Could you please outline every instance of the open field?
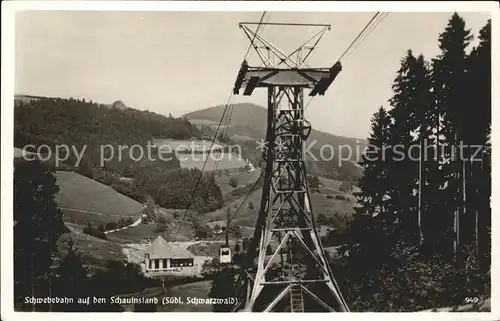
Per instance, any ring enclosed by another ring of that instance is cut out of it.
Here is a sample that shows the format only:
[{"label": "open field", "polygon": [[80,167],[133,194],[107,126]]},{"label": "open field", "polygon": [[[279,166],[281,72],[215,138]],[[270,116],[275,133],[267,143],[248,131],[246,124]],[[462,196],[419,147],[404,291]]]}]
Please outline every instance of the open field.
[{"label": "open field", "polygon": [[[217,162],[218,162],[217,169],[221,170],[228,169],[234,169],[244,167],[246,164],[245,160],[241,158],[235,154],[228,154],[226,153],[220,156],[216,155],[208,157],[205,167],[205,171],[210,171],[214,170]],[[185,155],[178,155],[179,160],[182,168],[197,168],[201,170],[204,165],[206,157],[201,154],[187,154]]]},{"label": "open field", "polygon": [[14,102],[16,105],[20,103],[24,103],[27,104],[34,100],[38,100],[42,98],[44,98],[39,96],[25,95],[20,94],[18,95],[14,95]]},{"label": "open field", "polygon": [[320,181],[324,186],[326,188],[338,191],[341,185],[342,185],[342,181],[331,179],[330,179],[323,177],[319,177]]},{"label": "open field", "polygon": [[90,221],[93,225],[110,222],[115,222],[121,218],[131,217],[135,220],[140,217],[143,206],[142,204],[124,195],[119,193],[112,188],[96,181],[73,172],[61,171],[57,171],[56,176],[59,192],[56,197],[56,201],[59,206],[64,212],[64,218],[79,225],[85,225]]},{"label": "open field", "polygon": [[153,139],[153,143],[158,149],[162,148],[166,151],[179,152],[188,150],[193,151],[199,152],[208,151],[211,149],[216,150],[223,147],[217,144],[211,145],[212,141],[210,140],[186,140],[164,139]]},{"label": "open field", "polygon": [[331,217],[337,213],[341,215],[346,214],[350,216],[355,213],[353,208],[357,204],[351,200],[349,195],[344,196],[347,200],[336,199],[335,197],[331,198],[327,198],[327,194],[315,193],[311,193],[310,196],[312,205],[311,205],[313,212],[317,215],[321,213],[325,214],[327,217]]},{"label": "open field", "polygon": [[[63,217],[64,221],[73,223],[82,226],[87,226],[88,223],[91,223],[93,227],[97,227],[101,225],[105,226],[107,222],[116,222],[122,218],[127,217],[127,216],[111,214],[106,214],[86,211],[84,210],[79,210],[71,209],[60,207],[60,208],[63,213]],[[135,220],[140,216],[131,216]]]},{"label": "open field", "polygon": [[[329,194],[317,193],[315,192],[310,194],[313,212],[317,215],[321,213],[325,214],[328,217],[333,217],[335,214],[351,216],[354,212],[353,207],[357,206],[352,197],[352,195],[342,194],[346,199],[337,199],[332,194],[331,198],[327,198]],[[257,189],[248,198],[232,221],[242,227],[248,227],[253,229],[257,220],[261,197],[262,189]],[[244,199],[245,195],[243,195],[230,203],[226,206],[216,211],[204,215],[207,221],[225,220],[227,208],[229,208],[233,216],[234,214]],[[253,209],[249,209],[249,202],[253,203]],[[245,230],[241,231],[245,234]]]},{"label": "open field", "polygon": [[236,142],[253,141],[255,140],[256,141],[259,139],[251,137],[250,136],[244,135],[235,134],[230,137],[230,139]]},{"label": "open field", "polygon": [[188,222],[184,222],[178,234],[177,233],[179,228],[180,222],[171,222],[169,229],[165,234],[156,232],[156,224],[140,224],[134,227],[112,233],[107,235],[108,239],[122,244],[137,243],[141,242],[147,238],[156,238],[159,234],[164,238],[169,241],[177,235],[176,241],[188,241],[193,239],[193,231]]},{"label": "open field", "polygon": [[[207,155],[203,152],[209,152],[212,146],[212,150],[218,150],[223,147],[218,144],[212,145],[212,140],[185,140],[163,139],[154,139],[153,144],[159,148],[164,145],[164,151],[171,151],[176,153],[176,156],[180,163],[181,168],[197,168],[201,170],[203,168]],[[237,153],[225,153],[221,155],[215,155],[208,156],[205,167],[206,172],[214,169],[217,162],[218,162],[218,169],[233,169],[242,167],[246,165],[245,160],[240,157],[237,150],[233,150]]]},{"label": "open field", "polygon": [[58,241],[58,247],[61,257],[65,256],[67,252],[67,246],[69,238],[73,239],[75,245],[78,251],[80,252],[91,268],[104,268],[107,260],[125,260],[126,258],[123,253],[120,245],[114,242],[107,240],[103,240],[80,232],[70,224],[66,224],[72,232],[62,234]]},{"label": "open field", "polygon": [[256,170],[249,172],[237,173],[229,175],[217,175],[215,179],[217,184],[218,184],[223,195],[224,195],[236,189],[232,187],[229,183],[231,179],[236,180],[237,184],[236,188],[252,184],[259,178],[261,171],[257,169]]},{"label": "open field", "polygon": [[[195,255],[204,257],[217,258],[219,257],[219,252],[220,248],[224,246],[226,241],[222,237],[222,240],[218,240],[209,242],[197,242],[187,247],[187,250]],[[235,240],[229,240],[229,246],[233,249],[235,245]]]},{"label": "open field", "polygon": [[[319,177],[319,178],[321,182],[324,186],[326,188],[331,189],[335,191],[339,191],[339,189],[343,182],[338,180],[330,179],[323,177]],[[359,187],[355,186],[353,186],[353,188],[352,192],[358,192],[360,191]]]},{"label": "open field", "polygon": [[[263,190],[258,189],[252,193],[241,207],[236,216],[234,216],[233,222],[243,227],[254,227],[257,219],[261,195]],[[232,217],[237,210],[244,199],[246,195],[244,195],[233,201],[226,206],[216,211],[205,214],[206,221],[213,221],[224,220],[226,217],[227,209],[229,207]],[[250,201],[253,205],[253,209],[249,209],[249,205]]]},{"label": "open field", "polygon": [[[194,125],[218,125],[218,122],[212,120],[204,119],[190,119],[189,122]],[[223,126],[222,124],[221,127]]]}]

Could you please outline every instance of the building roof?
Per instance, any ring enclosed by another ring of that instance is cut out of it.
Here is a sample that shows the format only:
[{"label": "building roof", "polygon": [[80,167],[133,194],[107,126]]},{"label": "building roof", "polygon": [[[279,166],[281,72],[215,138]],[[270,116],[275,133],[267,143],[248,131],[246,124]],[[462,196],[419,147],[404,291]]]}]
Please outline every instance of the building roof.
[{"label": "building roof", "polygon": [[209,227],[209,228],[214,229],[216,225],[219,225],[219,227],[224,228],[226,227],[226,221],[221,220],[219,221],[209,222],[205,224]]},{"label": "building roof", "polygon": [[173,258],[189,258],[193,257],[192,253],[185,249],[181,244],[169,243],[160,236],[158,236],[152,243],[146,251],[150,259]]}]

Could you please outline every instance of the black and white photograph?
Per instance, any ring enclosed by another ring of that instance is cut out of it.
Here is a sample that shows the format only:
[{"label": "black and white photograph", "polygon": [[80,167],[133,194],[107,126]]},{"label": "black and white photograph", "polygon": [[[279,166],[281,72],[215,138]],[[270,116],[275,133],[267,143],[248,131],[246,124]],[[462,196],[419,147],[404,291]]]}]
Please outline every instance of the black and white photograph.
[{"label": "black and white photograph", "polygon": [[498,105],[498,60],[491,39],[498,39],[498,2],[418,2],[406,8],[403,2],[386,2],[330,3],[268,2],[204,2],[86,2],[43,5],[44,1],[22,7],[23,1],[1,3],[10,22],[2,21],[2,271],[2,317],[9,321],[22,312],[41,312],[47,318],[60,312],[96,313],[151,312],[427,312],[436,317],[449,314],[500,317],[495,315],[493,234],[494,184],[492,173],[494,105]]}]

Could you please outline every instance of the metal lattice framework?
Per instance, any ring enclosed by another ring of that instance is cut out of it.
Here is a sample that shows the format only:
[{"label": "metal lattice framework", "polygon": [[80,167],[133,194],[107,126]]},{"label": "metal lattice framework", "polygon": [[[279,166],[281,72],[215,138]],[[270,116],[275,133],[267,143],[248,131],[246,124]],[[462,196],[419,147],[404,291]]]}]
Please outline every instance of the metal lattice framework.
[{"label": "metal lattice framework", "polygon": [[[263,154],[266,162],[259,216],[256,227],[237,286],[240,302],[235,310],[252,311],[284,311],[297,312],[320,311],[349,311],[346,303],[334,278],[316,229],[310,201],[304,157],[304,143],[311,130],[311,124],[304,119],[304,89],[310,89],[309,96],[322,95],[342,69],[339,62],[330,68],[304,68],[306,60],[314,49],[325,32],[330,29],[330,25],[315,25],[267,23],[262,25],[299,26],[316,27],[320,29],[316,34],[289,55],[284,52],[249,28],[253,23],[241,23],[240,26],[249,38],[264,67],[251,67],[245,60],[242,64],[234,86],[234,94],[238,94],[244,86],[244,95],[251,95],[255,88],[267,88],[268,96],[268,105],[266,142]],[[286,68],[279,68],[282,64]]]}]

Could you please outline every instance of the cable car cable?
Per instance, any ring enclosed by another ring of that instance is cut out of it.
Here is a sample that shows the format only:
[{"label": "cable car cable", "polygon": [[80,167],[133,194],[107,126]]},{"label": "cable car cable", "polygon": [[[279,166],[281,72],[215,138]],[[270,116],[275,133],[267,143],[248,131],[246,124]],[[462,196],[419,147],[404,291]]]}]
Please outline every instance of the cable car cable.
[{"label": "cable car cable", "polygon": [[[185,219],[190,208],[193,203],[198,187],[202,179],[205,168],[208,160],[208,156],[207,156],[202,167],[201,172],[194,189],[191,198],[191,200],[182,218],[174,238],[175,241],[181,229]],[[233,91],[231,91],[226,103],[225,107],[212,141],[211,146],[208,153],[211,153],[214,144],[216,139],[225,115],[228,109],[229,104],[231,99],[233,95]],[[249,53],[255,39],[255,34],[249,47],[245,55],[243,60],[245,60]],[[266,12],[265,10],[262,14],[259,24],[257,27],[256,32],[257,33],[265,16]]]},{"label": "cable car cable", "polygon": [[[373,23],[380,13],[381,12],[377,12],[370,20],[367,24],[355,38],[342,54],[337,60],[336,63],[340,61],[342,58],[346,57],[352,53],[368,36],[387,16],[390,13],[388,12],[383,13],[380,19],[374,24]],[[304,113],[314,98],[316,96],[312,96],[307,103],[304,108]],[[358,43],[358,39],[361,39]],[[351,52],[349,50],[352,48]]]},{"label": "cable car cable", "polygon": [[[259,28],[261,32],[265,26],[261,25],[264,21],[265,20],[269,20],[269,18],[271,14],[264,11],[261,17],[255,33],[251,42],[243,59],[244,60],[246,60],[249,54],[251,53],[250,50],[253,45],[255,38],[259,31]],[[223,140],[226,140],[228,137],[229,126],[232,118],[234,108],[234,104],[231,104],[229,108],[228,116],[227,116],[223,131],[225,132],[222,135]],[[214,167],[214,172],[218,170],[218,168],[220,160],[218,159]]]}]

